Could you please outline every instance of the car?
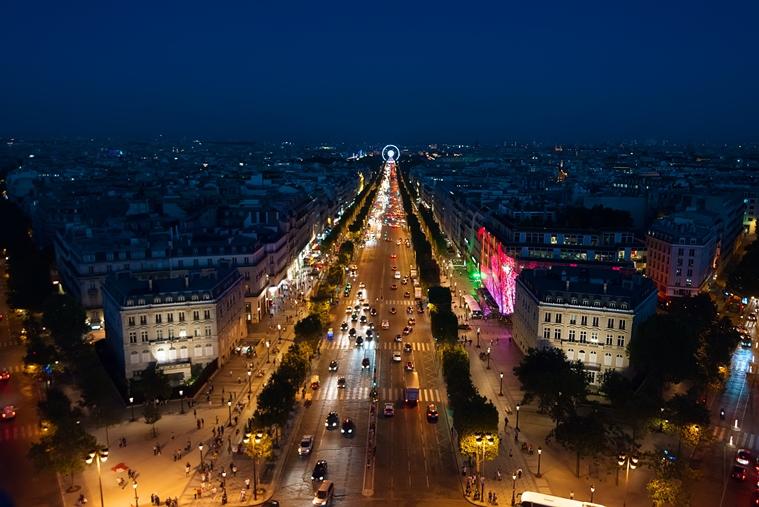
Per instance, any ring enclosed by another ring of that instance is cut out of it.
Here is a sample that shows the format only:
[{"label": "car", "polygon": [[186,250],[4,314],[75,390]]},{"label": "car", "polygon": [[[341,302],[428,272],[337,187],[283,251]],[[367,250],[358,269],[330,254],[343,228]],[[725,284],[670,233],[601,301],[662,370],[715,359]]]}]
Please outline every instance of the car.
[{"label": "car", "polygon": [[390,256],[391,259],[395,259],[397,258],[397,254],[395,253],[391,253]]},{"label": "car", "polygon": [[421,305],[420,304],[417,308],[417,313],[422,314],[424,313],[424,307]]},{"label": "car", "polygon": [[374,333],[374,332],[371,328],[366,330],[366,339],[368,340],[372,340]]},{"label": "car", "polygon": [[398,312],[397,311],[395,307],[391,307],[390,309],[390,313],[394,315]]},{"label": "car", "polygon": [[374,328],[375,330],[375,326],[374,322],[369,322],[368,325],[369,329],[373,330]]},{"label": "car", "polygon": [[361,315],[359,322],[361,325],[365,325],[367,322],[367,317],[365,315]]},{"label": "car", "polygon": [[405,291],[404,294],[404,298],[410,298],[410,293],[407,291]]},{"label": "car", "polygon": [[748,476],[748,472],[746,467],[739,465],[734,465],[732,469],[730,474],[731,478],[741,481],[745,481]]},{"label": "car", "polygon": [[343,376],[342,376],[337,379],[337,387],[340,388],[345,388],[346,386],[346,378]]},{"label": "car", "polygon": [[735,462],[741,465],[748,466],[752,461],[752,454],[749,450],[741,448],[736,451],[735,458]]},{"label": "car", "polygon": [[320,380],[319,375],[313,375],[312,374],[310,388],[311,386],[312,390],[316,390],[320,388]]},{"label": "car", "polygon": [[322,459],[317,461],[314,467],[311,477],[312,481],[323,481],[327,474],[328,466],[327,461]]},{"label": "car", "polygon": [[408,315],[413,315],[413,308],[412,306],[408,306],[406,309],[407,316]]},{"label": "car", "polygon": [[349,327],[347,322],[343,322],[341,325],[341,331],[343,331],[344,332],[348,330],[348,326]]},{"label": "car", "polygon": [[348,332],[349,336],[353,337],[354,336],[356,335],[356,330],[355,328],[351,328]]},{"label": "car", "polygon": [[325,425],[325,427],[329,430],[331,430],[336,429],[339,423],[339,419],[338,415],[335,411],[331,411],[326,418]]},{"label": "car", "polygon": [[383,329],[389,329],[389,321],[387,320],[383,320],[381,323],[382,330]]},{"label": "car", "polygon": [[414,317],[410,317],[408,320],[408,325],[411,326],[415,325],[416,323],[415,319]]},{"label": "car", "polygon": [[463,323],[458,325],[458,329],[461,330],[471,330],[471,326],[469,324]]},{"label": "car", "polygon": [[411,353],[412,351],[412,345],[409,343],[405,343],[403,347],[404,352],[407,353]]},{"label": "car", "polygon": [[385,417],[390,417],[394,416],[394,408],[393,403],[385,403],[383,413]]},{"label": "car", "polygon": [[16,410],[14,406],[12,405],[6,405],[3,409],[2,414],[1,412],[0,417],[4,420],[11,420],[15,418],[16,416]]},{"label": "car", "polygon": [[408,284],[408,279],[404,277],[404,278],[401,279],[401,284],[405,285]]},{"label": "car", "polygon": [[364,303],[362,306],[362,310],[365,312],[370,310],[370,306],[369,303]]},{"label": "car", "polygon": [[0,370],[0,381],[6,381],[10,379],[11,375],[10,371],[7,369],[4,369]]},{"label": "car", "polygon": [[325,506],[331,503],[333,499],[334,493],[334,482],[326,480],[321,483],[312,500],[312,504],[318,506]]},{"label": "car", "polygon": [[403,330],[403,335],[408,335],[412,332],[413,328],[409,326],[405,326]]},{"label": "car", "polygon": [[390,290],[397,290],[397,284],[392,284],[390,288],[392,289]]},{"label": "car", "polygon": [[369,367],[370,365],[370,361],[368,357],[364,357],[362,360],[362,368],[365,369]]},{"label": "car", "polygon": [[394,352],[392,358],[394,362],[398,362],[399,364],[402,360],[401,355],[399,352]]},{"label": "car", "polygon": [[329,371],[332,372],[337,372],[338,368],[338,363],[336,360],[332,360],[329,365]]},{"label": "car", "polygon": [[356,322],[358,321],[358,315],[355,313],[353,313],[351,317],[351,322],[355,323]]},{"label": "car", "polygon": [[377,315],[377,311],[376,308],[372,307],[370,310],[370,314],[371,316],[375,316]]},{"label": "car", "polygon": [[427,421],[430,422],[437,422],[439,417],[439,414],[437,409],[435,405],[433,404],[428,404],[426,413]]},{"label": "car", "polygon": [[359,284],[359,288],[362,289],[366,288],[366,284],[364,282],[360,282]]},{"label": "car", "polygon": [[358,304],[353,307],[354,313],[356,313],[357,314],[360,310],[362,305]]},{"label": "car", "polygon": [[343,420],[341,428],[341,433],[347,436],[353,436],[355,428],[355,424],[351,418],[347,418]]},{"label": "car", "polygon": [[392,266],[392,271],[397,271],[397,266]]},{"label": "car", "polygon": [[344,297],[346,298],[350,297],[350,292],[349,290],[345,290],[344,293]]},{"label": "car", "polygon": [[348,316],[349,315],[353,313],[353,309],[351,307],[347,307],[345,312]]},{"label": "car", "polygon": [[300,456],[304,456],[310,454],[313,448],[314,442],[314,435],[304,435],[301,440],[300,445],[299,443],[298,453]]},{"label": "car", "polygon": [[405,370],[408,371],[413,371],[414,369],[414,364],[412,361],[408,361],[405,366]]},{"label": "car", "polygon": [[358,335],[355,340],[355,344],[357,347],[362,345],[364,340],[362,336]]},{"label": "car", "polygon": [[280,507],[280,502],[272,499],[267,501],[262,504],[262,507]]},{"label": "car", "polygon": [[402,342],[402,338],[401,334],[397,334],[394,339],[394,341],[398,343]]}]

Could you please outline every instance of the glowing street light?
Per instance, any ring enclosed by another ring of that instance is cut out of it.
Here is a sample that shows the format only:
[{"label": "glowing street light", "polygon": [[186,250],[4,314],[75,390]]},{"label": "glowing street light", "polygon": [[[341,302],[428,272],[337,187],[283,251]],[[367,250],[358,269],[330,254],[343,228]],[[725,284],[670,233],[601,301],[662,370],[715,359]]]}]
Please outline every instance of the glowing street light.
[{"label": "glowing street light", "polygon": [[131,415],[130,422],[134,422],[136,419],[135,420],[134,409],[134,397],[131,397],[130,395],[129,400],[131,411]]},{"label": "glowing street light", "polygon": [[499,375],[500,379],[500,383],[499,396],[503,396],[503,383],[504,373],[502,372],[501,371]]},{"label": "glowing street light", "polygon": [[541,471],[541,464],[542,448],[538,447],[537,451],[538,453],[538,457],[537,470],[536,477],[539,478],[542,476]]},{"label": "glowing street light", "polygon": [[85,463],[89,465],[93,463],[93,460],[96,463],[98,476],[101,507],[104,507],[104,501],[102,484],[101,469],[101,464],[107,461],[109,452],[107,448],[105,448],[91,451],[85,459]]},{"label": "glowing street light", "polygon": [[183,390],[179,390],[180,404],[181,408],[180,410],[180,414],[184,414],[185,413],[184,409],[183,400],[183,394],[184,394]]}]

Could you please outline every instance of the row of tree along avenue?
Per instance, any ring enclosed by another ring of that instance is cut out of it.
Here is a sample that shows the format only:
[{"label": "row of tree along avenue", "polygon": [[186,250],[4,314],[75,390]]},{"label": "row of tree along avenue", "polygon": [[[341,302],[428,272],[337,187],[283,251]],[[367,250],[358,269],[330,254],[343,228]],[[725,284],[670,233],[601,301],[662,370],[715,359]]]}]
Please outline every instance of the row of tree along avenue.
[{"label": "row of tree along avenue", "polygon": [[421,283],[428,287],[439,285],[440,281],[440,269],[432,254],[432,247],[423,232],[418,218],[414,213],[410,195],[407,187],[400,171],[398,171],[399,177],[399,187],[402,201],[407,217],[411,240],[416,256],[416,262],[418,269]]},{"label": "row of tree along avenue", "polygon": [[[554,348],[532,349],[514,370],[524,392],[523,404],[536,403],[539,412],[546,414],[555,422],[551,437],[576,455],[576,472],[579,477],[582,459],[601,464],[614,473],[632,456],[651,469],[653,478],[646,487],[655,505],[686,505],[689,501],[689,486],[697,476],[697,461],[685,458],[699,456],[709,443],[709,414],[707,400],[722,388],[727,377],[731,356],[741,337],[728,319],[719,317],[709,295],[702,295],[672,300],[665,311],[660,311],[641,325],[628,346],[631,367],[626,372],[612,371],[605,374],[601,390],[604,397],[590,396],[588,381],[580,361],[568,361],[563,351]],[[669,443],[657,448],[647,436],[653,432],[662,434],[656,441]]]}]

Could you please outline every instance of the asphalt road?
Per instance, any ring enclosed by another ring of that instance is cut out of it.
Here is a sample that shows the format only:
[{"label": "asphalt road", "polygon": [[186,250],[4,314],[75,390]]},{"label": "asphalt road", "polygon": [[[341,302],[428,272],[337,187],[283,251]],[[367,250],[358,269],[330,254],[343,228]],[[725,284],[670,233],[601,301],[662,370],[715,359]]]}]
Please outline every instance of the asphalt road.
[{"label": "asphalt road", "polygon": [[37,410],[37,404],[40,397],[40,387],[33,377],[22,373],[23,358],[25,353],[25,347],[17,342],[21,323],[11,315],[5,299],[7,281],[5,277],[5,264],[0,262],[0,313],[4,316],[0,324],[0,369],[5,368],[11,371],[12,377],[7,381],[0,381],[0,408],[9,404],[16,405],[17,418],[10,421],[0,421],[0,449],[2,449],[2,464],[0,476],[0,506],[11,505],[22,507],[32,507],[62,506],[56,475],[49,472],[37,472],[27,458],[29,446],[41,436]]},{"label": "asphalt road", "polygon": [[[320,360],[312,373],[320,375],[321,387],[313,392],[313,401],[302,419],[298,434],[315,436],[314,451],[303,458],[297,454],[297,443],[290,449],[275,496],[287,505],[305,504],[311,500],[319,482],[311,482],[311,473],[317,460],[326,459],[329,465],[327,478],[335,482],[335,506],[392,502],[398,505],[463,505],[458,476],[451,445],[443,382],[440,375],[427,315],[417,313],[413,298],[413,285],[394,278],[393,265],[404,275],[409,275],[413,260],[413,249],[397,241],[409,236],[404,226],[377,228],[386,209],[383,196],[393,195],[388,203],[402,214],[402,205],[393,192],[398,187],[393,183],[389,192],[379,195],[370,217],[376,239],[370,239],[357,255],[358,271],[349,298],[342,297],[335,308],[334,339],[323,341]],[[377,310],[376,317],[362,310],[356,312],[375,324],[375,331],[380,336],[359,346],[339,326],[345,321],[363,337],[368,326],[352,323],[346,309],[360,303],[356,296],[361,282],[366,285],[364,300]],[[420,380],[420,401],[417,406],[407,407],[402,400],[406,374],[404,364],[412,360]],[[367,466],[367,460],[373,451],[367,438],[371,419],[369,396],[376,367],[379,400],[376,424],[376,452],[373,466]],[[341,419],[349,417],[356,422],[356,434],[350,438],[342,435],[338,429],[330,431],[325,428],[325,419],[330,411],[336,411]],[[417,320],[413,332],[400,343],[394,341],[412,315]],[[439,422],[431,423],[426,420],[427,403],[434,403],[440,413]],[[395,404],[394,417],[383,417],[382,410],[387,402]],[[328,365],[333,359],[339,363],[338,372],[328,372]],[[346,389],[337,389],[337,379],[340,375],[346,378]],[[394,351],[401,352],[403,362],[393,362],[392,357]],[[370,367],[364,370],[360,364],[365,356],[370,359]],[[402,349],[405,342],[412,344],[413,351],[405,354]],[[390,329],[381,329],[382,320],[389,320]],[[409,306],[413,308],[413,314],[406,314]],[[410,297],[403,297],[408,290]]]}]

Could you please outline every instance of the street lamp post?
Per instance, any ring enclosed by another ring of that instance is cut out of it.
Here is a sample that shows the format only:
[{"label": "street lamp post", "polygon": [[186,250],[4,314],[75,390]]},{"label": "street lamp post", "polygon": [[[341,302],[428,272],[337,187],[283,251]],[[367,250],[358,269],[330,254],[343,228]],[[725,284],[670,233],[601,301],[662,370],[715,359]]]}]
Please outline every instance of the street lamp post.
[{"label": "street lamp post", "polygon": [[270,341],[266,339],[265,344],[267,351],[267,363],[271,362],[270,361],[270,357],[269,353],[270,347]]},{"label": "street lamp post", "polygon": [[203,445],[202,443],[198,445],[198,447],[200,455],[200,466],[202,469],[203,465]]},{"label": "street lamp post", "polygon": [[542,448],[538,447],[537,451],[538,455],[537,470],[536,477],[539,478],[542,476],[541,471],[541,464]]},{"label": "street lamp post", "polygon": [[107,461],[109,452],[107,448],[104,448],[93,451],[91,451],[85,459],[86,464],[91,464],[94,460],[96,464],[98,476],[101,507],[104,507],[104,501],[102,484],[101,469],[101,463]]},{"label": "street lamp post", "polygon": [[[627,506],[626,505],[626,496],[628,487],[629,477],[630,470],[634,470],[638,467],[639,459],[637,456],[633,455],[620,454],[618,457],[618,463],[619,467],[624,467],[626,468],[625,483],[623,499],[623,507]],[[617,478],[618,476],[619,468],[617,470]]]},{"label": "street lamp post", "polygon": [[591,485],[590,490],[591,491],[590,502],[593,503],[594,499],[595,488],[594,485]]},{"label": "street lamp post", "polygon": [[249,392],[252,392],[251,381],[252,374],[252,370],[248,368],[247,372],[248,380],[248,384]]},{"label": "street lamp post", "polygon": [[516,418],[516,423],[515,428],[518,429],[519,429],[519,420],[520,410],[520,406],[518,403],[516,406],[516,413],[517,411]]},{"label": "street lamp post", "polygon": [[179,390],[180,404],[180,414],[184,414],[185,413],[183,403],[183,390]]},{"label": "street lamp post", "polygon": [[486,369],[490,369],[490,363],[491,347],[488,347],[487,350],[487,365]]},{"label": "street lamp post", "polygon": [[253,442],[253,480],[254,484],[253,495],[253,499],[257,501],[257,456],[255,446],[261,442],[263,435],[261,432],[255,433],[255,437],[250,433],[246,433],[243,441],[246,444]]},{"label": "street lamp post", "polygon": [[512,475],[512,492],[511,505],[514,506],[515,504],[515,488],[517,476],[515,472]]},{"label": "street lamp post", "polygon": [[477,341],[476,348],[480,348],[480,327],[477,327],[476,333],[477,335]]},{"label": "street lamp post", "polygon": [[135,507],[139,507],[139,502],[138,498],[137,487],[138,485],[136,480],[134,480],[133,483],[134,494],[135,502]]},{"label": "street lamp post", "polygon": [[231,400],[227,402],[228,410],[228,426],[231,426],[231,415],[232,417],[231,410],[232,402]]},{"label": "street lamp post", "polygon": [[281,324],[277,324],[278,334],[278,340],[281,341],[282,335],[282,329]]},{"label": "street lamp post", "polygon": [[129,400],[131,411],[131,415],[130,422],[134,422],[135,421],[134,408],[134,397],[131,397],[130,395]]},{"label": "street lamp post", "polygon": [[503,383],[504,373],[502,372],[500,372],[499,377],[500,377],[500,381],[499,396],[503,396]]}]

